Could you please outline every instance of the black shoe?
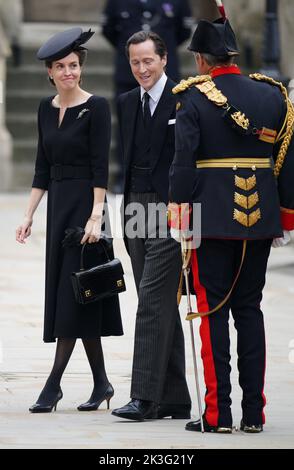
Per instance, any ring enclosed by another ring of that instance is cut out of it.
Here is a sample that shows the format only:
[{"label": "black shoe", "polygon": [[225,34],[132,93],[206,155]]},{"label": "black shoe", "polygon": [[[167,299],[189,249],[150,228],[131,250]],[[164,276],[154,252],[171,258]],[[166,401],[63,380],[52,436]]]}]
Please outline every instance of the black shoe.
[{"label": "black shoe", "polygon": [[[230,426],[225,426],[227,427],[221,426],[213,426],[209,425],[204,417],[203,418],[203,423],[204,431],[207,432],[218,433],[227,434],[231,434],[232,432],[232,427]],[[196,421],[194,421],[188,422],[185,427],[186,430],[191,431],[201,432],[201,424],[200,419]]]},{"label": "black shoe", "polygon": [[190,419],[190,417],[191,405],[183,404],[162,404],[158,406],[158,419],[161,419],[166,417],[170,417],[173,419]]},{"label": "black shoe", "polygon": [[62,399],[63,395],[61,388],[60,388],[55,396],[50,396],[50,400],[46,400],[45,395],[45,393],[41,394],[37,402],[30,407],[29,410],[32,413],[47,413],[52,412],[53,408],[56,411],[58,401]]},{"label": "black shoe", "polygon": [[146,419],[157,419],[157,411],[158,405],[153,402],[145,400],[136,399],[132,399],[128,404],[120,408],[116,409],[112,411],[112,415],[122,418],[139,421],[143,421]]},{"label": "black shoe", "polygon": [[114,390],[111,384],[110,383],[107,387],[107,388],[99,398],[95,400],[92,399],[92,397],[85,403],[81,404],[76,408],[80,411],[92,411],[97,410],[102,402],[106,400],[107,402],[107,409],[109,409],[109,405],[110,401],[114,394]]},{"label": "black shoe", "polygon": [[241,420],[240,426],[240,430],[241,430],[247,433],[259,433],[263,431],[263,425],[261,424],[245,424],[243,420]]}]

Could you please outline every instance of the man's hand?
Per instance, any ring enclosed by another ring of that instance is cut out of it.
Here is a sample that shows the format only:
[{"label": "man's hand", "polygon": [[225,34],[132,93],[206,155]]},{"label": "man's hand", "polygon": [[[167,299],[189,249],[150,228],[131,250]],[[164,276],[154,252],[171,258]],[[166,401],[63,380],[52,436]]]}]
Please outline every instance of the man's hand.
[{"label": "man's hand", "polygon": [[288,244],[291,240],[291,236],[289,231],[285,231],[284,229],[283,233],[283,237],[275,238],[272,243],[272,247],[275,248],[282,247]]}]

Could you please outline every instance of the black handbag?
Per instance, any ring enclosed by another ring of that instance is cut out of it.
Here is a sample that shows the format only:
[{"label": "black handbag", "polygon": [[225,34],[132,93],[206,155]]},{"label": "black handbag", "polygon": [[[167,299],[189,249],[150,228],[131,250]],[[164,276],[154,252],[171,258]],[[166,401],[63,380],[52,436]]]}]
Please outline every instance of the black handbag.
[{"label": "black handbag", "polygon": [[124,278],[124,273],[122,265],[119,259],[115,258],[111,260],[103,244],[102,245],[107,261],[106,263],[98,265],[89,269],[84,269],[84,252],[88,243],[85,243],[82,248],[80,262],[80,271],[71,273],[71,277],[75,298],[77,302],[84,305],[107,298],[125,291],[126,289]]}]

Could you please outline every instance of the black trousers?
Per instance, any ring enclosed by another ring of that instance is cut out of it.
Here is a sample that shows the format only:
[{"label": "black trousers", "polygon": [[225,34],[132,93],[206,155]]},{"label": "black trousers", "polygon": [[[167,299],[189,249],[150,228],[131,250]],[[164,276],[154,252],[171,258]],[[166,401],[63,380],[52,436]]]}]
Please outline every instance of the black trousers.
[{"label": "black trousers", "polygon": [[[181,268],[181,256],[180,245],[171,238],[169,232],[166,238],[158,237],[159,222],[154,225],[151,221],[147,211],[148,204],[160,202],[156,193],[130,193],[125,203],[139,203],[144,207],[145,213],[139,223],[139,237],[127,239],[138,296],[138,305],[136,321],[131,392],[131,397],[166,404],[190,404],[191,402],[185,376],[185,361],[184,338],[177,303],[177,297]],[[164,212],[162,219],[166,225],[166,208],[162,208]],[[145,229],[149,227],[149,236]],[[130,218],[126,217],[126,224]]]},{"label": "black trousers", "polygon": [[[231,310],[237,332],[237,343],[239,382],[243,392],[242,407],[243,419],[248,424],[263,424],[265,420],[263,409],[265,405],[264,386],[265,364],[265,337],[263,315],[260,306],[265,279],[266,270],[272,239],[248,241],[246,255],[238,281],[228,302],[219,310],[201,319],[200,334],[202,342],[201,356],[203,361],[206,388],[205,405],[205,416],[209,424],[215,426],[232,426],[231,406],[230,359],[229,314]],[[218,305],[226,296],[232,285],[239,267],[241,259],[243,240],[228,240],[204,239],[198,249],[192,251],[192,265],[195,291],[197,296],[197,304],[199,312],[209,311]]]}]

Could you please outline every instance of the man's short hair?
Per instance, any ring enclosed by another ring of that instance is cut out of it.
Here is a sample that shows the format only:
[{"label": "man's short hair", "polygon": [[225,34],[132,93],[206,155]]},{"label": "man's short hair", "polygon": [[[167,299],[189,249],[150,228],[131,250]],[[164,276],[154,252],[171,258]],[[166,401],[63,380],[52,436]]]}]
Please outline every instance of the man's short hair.
[{"label": "man's short hair", "polygon": [[128,60],[129,58],[129,51],[130,45],[133,45],[142,43],[148,40],[149,40],[153,41],[155,49],[155,53],[160,56],[161,60],[162,59],[167,56],[167,48],[165,43],[161,37],[157,34],[153,32],[151,32],[139,31],[132,35],[127,41],[125,50]]},{"label": "man's short hair", "polygon": [[228,56],[215,56],[211,54],[205,53],[197,53],[199,54],[205,59],[208,64],[208,65],[213,66],[225,64],[226,65],[230,65],[234,63],[234,57]]}]

